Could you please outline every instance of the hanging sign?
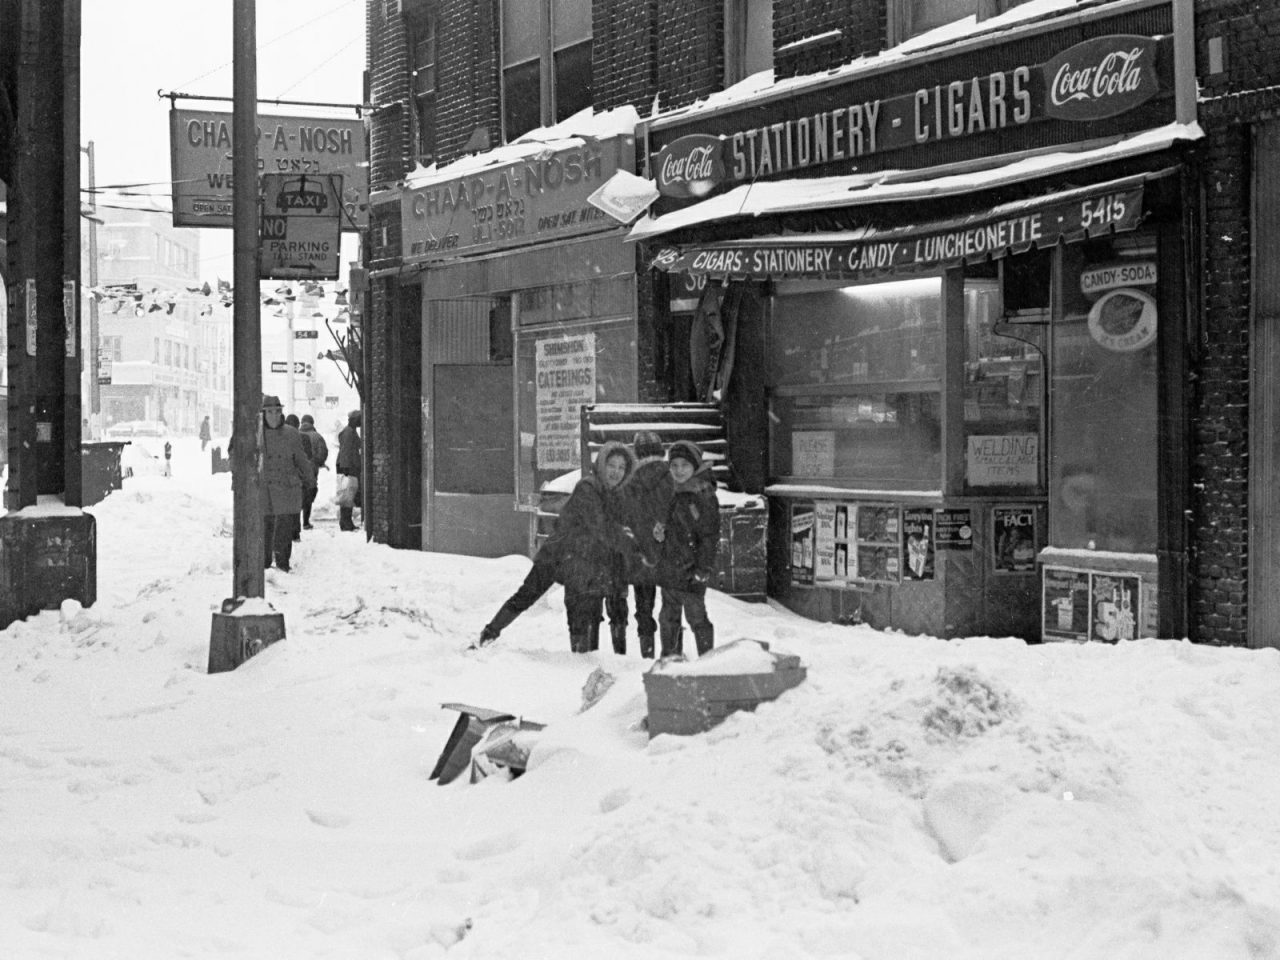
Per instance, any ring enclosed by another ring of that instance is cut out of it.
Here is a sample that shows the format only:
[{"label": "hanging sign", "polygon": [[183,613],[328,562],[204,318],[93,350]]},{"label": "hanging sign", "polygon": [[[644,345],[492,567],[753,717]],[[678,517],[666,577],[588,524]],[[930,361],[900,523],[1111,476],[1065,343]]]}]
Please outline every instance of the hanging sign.
[{"label": "hanging sign", "polygon": [[971,259],[999,258],[1035,247],[1043,248],[1105,232],[1121,232],[1136,229],[1141,219],[1143,191],[1141,184],[1107,190],[1093,188],[1055,195],[1038,200],[1013,203],[955,220],[902,228],[867,228],[857,240],[819,243],[807,241],[737,242],[682,248],[661,248],[651,263],[654,268],[679,273],[742,276],[752,278],[783,277],[849,279],[957,265]]},{"label": "hanging sign", "polygon": [[339,277],[340,223],[342,215],[342,176],[337,174],[310,175],[270,174],[262,175],[262,211],[260,217],[259,276],[265,279],[292,279],[335,280]]},{"label": "hanging sign", "polygon": [[1148,294],[1134,289],[1117,289],[1104,294],[1091,308],[1088,315],[1088,329],[1094,340],[1106,349],[1118,352],[1135,352],[1153,343],[1157,335],[1157,308],[1155,300]]},{"label": "hanging sign", "polygon": [[1137,286],[1152,286],[1158,282],[1157,266],[1155,262],[1145,261],[1105,265],[1087,269],[1080,274],[1080,290],[1087,296],[1096,296],[1108,290],[1124,287]]},{"label": "hanging sign", "polygon": [[1133,35],[1108,35],[1085,40],[1063,51],[1042,66],[1047,93],[1044,109],[1046,116],[1071,121],[1095,121],[1123,114],[1141,105],[1159,92],[1160,86],[1156,71],[1158,40],[1152,37]]},{"label": "hanging sign", "polygon": [[658,191],[665,196],[701,198],[725,180],[726,174],[723,156],[724,138],[703,134],[691,134],[679,138],[662,148],[655,159],[653,168]]},{"label": "hanging sign", "polygon": [[536,342],[535,357],[537,424],[536,457],[538,470],[570,470],[581,465],[581,406],[596,402],[596,357],[594,332],[571,336],[543,338]]},{"label": "hanging sign", "polygon": [[[358,119],[258,115],[257,120],[257,152],[259,173],[317,176],[336,173],[342,177],[342,230],[357,231],[367,223],[368,196],[364,120]],[[232,228],[233,170],[232,113],[174,108],[170,113],[170,124],[174,226]]]}]

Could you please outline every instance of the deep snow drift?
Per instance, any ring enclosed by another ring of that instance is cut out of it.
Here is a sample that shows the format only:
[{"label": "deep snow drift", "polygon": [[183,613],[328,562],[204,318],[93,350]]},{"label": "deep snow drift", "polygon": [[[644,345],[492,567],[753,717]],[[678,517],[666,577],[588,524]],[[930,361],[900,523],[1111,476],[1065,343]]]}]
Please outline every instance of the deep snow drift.
[{"label": "deep snow drift", "polygon": [[[92,511],[98,520],[99,603],[45,614],[0,631],[0,956],[98,958],[737,958],[1146,958],[1198,960],[1280,956],[1280,655],[1167,642],[1031,647],[1010,639],[943,641],[812,623],[773,608],[713,596],[709,606],[721,644],[747,636],[803,658],[809,680],[780,699],[695,738],[646,737],[640,658],[569,654],[558,588],[482,652],[461,652],[529,567],[522,557],[487,560],[392,550],[337,531],[332,508],[296,548],[293,574],[268,573],[268,600],[286,616],[288,638],[229,674],[205,675],[212,613],[231,587],[229,476],[212,476],[195,440],[176,444],[174,478],[136,477]],[[507,710],[546,724],[524,777],[438,786],[427,778],[457,716],[439,705],[450,700]],[[598,704],[581,713],[583,684],[598,665],[618,678]]]}]

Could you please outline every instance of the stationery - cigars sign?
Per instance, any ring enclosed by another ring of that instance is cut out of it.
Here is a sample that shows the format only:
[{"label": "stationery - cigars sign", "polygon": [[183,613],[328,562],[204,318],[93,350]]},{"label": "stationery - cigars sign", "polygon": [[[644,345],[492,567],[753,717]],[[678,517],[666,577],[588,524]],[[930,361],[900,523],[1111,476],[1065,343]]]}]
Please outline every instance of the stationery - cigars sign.
[{"label": "stationery - cigars sign", "polygon": [[[695,115],[686,123],[672,122],[652,131],[651,174],[662,196],[696,200],[717,189],[813,168],[815,174],[864,172],[889,166],[930,166],[940,144],[969,141],[965,155],[986,156],[1029,149],[1028,137],[1064,145],[1101,135],[1088,125],[1132,114],[1132,121],[1108,126],[1108,133],[1146,129],[1174,121],[1173,35],[1146,35],[1115,31],[1064,46],[1038,62],[1017,62],[1028,50],[1045,51],[1046,44],[994,44],[983,60],[964,52],[936,61],[937,81],[909,87],[901,82],[902,69],[851,78],[750,106]],[[1134,112],[1162,94],[1166,100],[1140,113]],[[1065,44],[1080,34],[1064,29],[1059,35]],[[915,163],[900,157],[904,150],[920,156]],[[959,154],[953,145],[946,153],[953,163]],[[1115,26],[1133,25],[1130,21],[1112,20]],[[1001,136],[992,150],[991,134]],[[900,158],[877,157],[898,152]],[[701,119],[702,129],[690,129]]]}]

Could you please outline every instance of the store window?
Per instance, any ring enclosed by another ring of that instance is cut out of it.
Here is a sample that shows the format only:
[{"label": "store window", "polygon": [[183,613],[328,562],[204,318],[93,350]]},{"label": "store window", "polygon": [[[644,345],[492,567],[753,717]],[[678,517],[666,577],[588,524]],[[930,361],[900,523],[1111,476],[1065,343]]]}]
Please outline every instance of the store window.
[{"label": "store window", "polygon": [[521,506],[537,507],[544,485],[580,468],[580,413],[582,404],[597,402],[634,402],[637,396],[637,345],[634,312],[634,276],[563,284],[519,291],[516,297],[516,361],[518,448],[517,497]]},{"label": "store window", "polygon": [[773,0],[725,0],[725,85],[729,86],[759,72],[773,67]]},{"label": "store window", "polygon": [[892,43],[896,44],[948,24],[972,17],[980,22],[1003,13],[1028,0],[891,0],[890,12]]},{"label": "store window", "polygon": [[942,479],[941,418],[942,353],[940,277],[840,288],[804,281],[786,281],[778,283],[771,330],[771,472],[777,479],[813,483],[868,484],[916,489],[937,489]]},{"label": "store window", "polygon": [[1138,232],[1063,247],[1063,310],[1052,328],[1049,539],[1053,546],[1127,552],[1155,552],[1157,531],[1157,323],[1153,293],[1158,279],[1155,235]]},{"label": "store window", "polygon": [[[966,493],[1036,494],[1041,492],[1043,384],[1041,351],[1038,345],[1047,317],[1047,310],[1026,310],[1015,313],[1003,303],[1001,276],[995,264],[984,264],[980,270],[992,276],[966,276],[964,288],[965,328],[965,358],[963,424]],[[1048,296],[1048,274],[1044,275],[1045,304]],[[1039,257],[1047,255],[1035,252],[1029,256]]]},{"label": "store window", "polygon": [[592,105],[592,78],[591,55],[592,20],[590,0],[502,0],[502,85],[504,136],[508,142],[535,128],[558,122]]}]

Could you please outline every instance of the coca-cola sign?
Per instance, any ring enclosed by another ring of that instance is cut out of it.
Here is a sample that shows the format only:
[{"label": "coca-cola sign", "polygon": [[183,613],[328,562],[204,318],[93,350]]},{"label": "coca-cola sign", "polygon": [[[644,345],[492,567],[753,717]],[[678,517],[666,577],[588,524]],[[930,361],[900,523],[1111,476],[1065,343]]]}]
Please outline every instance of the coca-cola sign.
[{"label": "coca-cola sign", "polygon": [[715,135],[693,134],[678,138],[661,149],[655,161],[655,178],[659,191],[663,196],[686,198],[701,198],[725,180],[725,167],[723,157],[723,140]]},{"label": "coca-cola sign", "polygon": [[1133,109],[1148,100],[1160,90],[1156,70],[1157,41],[1150,37],[1131,35],[1112,35],[1087,40],[1071,47],[1049,61],[1043,67],[1046,90],[1045,112],[1049,117],[1077,121],[1091,121],[1113,117]]}]

